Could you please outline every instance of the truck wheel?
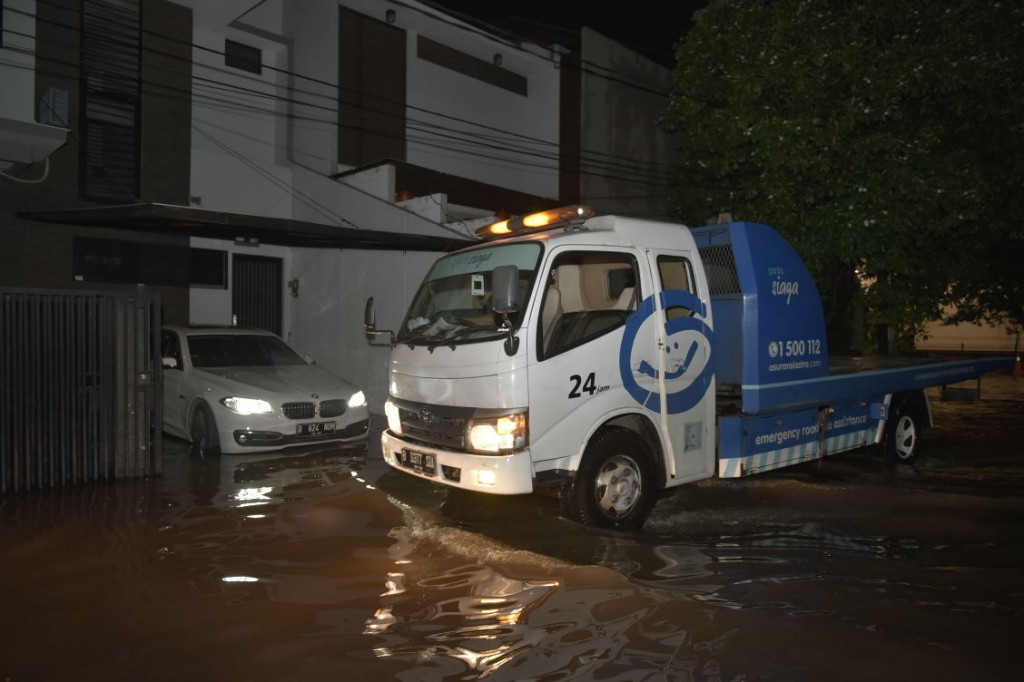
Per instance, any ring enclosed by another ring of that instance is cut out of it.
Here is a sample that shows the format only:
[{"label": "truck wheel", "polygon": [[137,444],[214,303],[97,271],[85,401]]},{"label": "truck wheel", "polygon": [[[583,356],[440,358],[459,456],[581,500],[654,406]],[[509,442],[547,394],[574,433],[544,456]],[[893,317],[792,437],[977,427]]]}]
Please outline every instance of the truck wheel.
[{"label": "truck wheel", "polygon": [[896,405],[886,425],[883,440],[883,451],[888,460],[901,464],[912,464],[917,456],[919,448],[919,438],[921,434],[921,427],[907,400],[901,400]]},{"label": "truck wheel", "polygon": [[591,440],[584,453],[580,467],[573,481],[562,494],[562,514],[585,525],[622,529],[635,529],[642,526],[655,502],[655,476],[652,457],[643,441],[630,431],[619,428],[609,428],[601,431]]},{"label": "truck wheel", "polygon": [[196,457],[202,459],[219,455],[220,449],[215,420],[210,410],[204,403],[195,408],[191,422],[190,435],[192,444],[191,453]]}]

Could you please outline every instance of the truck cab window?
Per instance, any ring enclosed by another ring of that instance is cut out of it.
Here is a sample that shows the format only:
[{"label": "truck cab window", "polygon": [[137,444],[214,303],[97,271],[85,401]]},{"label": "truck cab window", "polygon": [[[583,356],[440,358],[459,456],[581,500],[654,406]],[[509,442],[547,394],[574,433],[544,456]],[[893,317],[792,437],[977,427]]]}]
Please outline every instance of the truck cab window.
[{"label": "truck cab window", "polygon": [[[528,300],[541,250],[540,245],[535,243],[514,243],[489,245],[443,257],[437,261],[428,273],[413,301],[397,337],[398,342],[431,348],[441,345],[452,345],[490,341],[504,337],[508,332],[504,316],[494,313],[492,305],[492,276],[495,268],[502,265],[515,265],[518,271],[523,300]],[[519,326],[523,314],[521,310],[510,315],[508,321],[514,329]]]},{"label": "truck cab window", "polygon": [[564,253],[558,256],[547,273],[538,336],[541,357],[549,357],[585,343],[623,325],[627,316],[637,309],[640,295],[636,261],[630,254],[586,251]]},{"label": "truck cab window", "polygon": [[[692,266],[686,258],[671,256],[658,256],[658,266],[662,290],[681,290],[694,293]],[[666,319],[673,319],[678,317],[691,316],[694,311],[682,306],[673,306],[665,310]]]}]

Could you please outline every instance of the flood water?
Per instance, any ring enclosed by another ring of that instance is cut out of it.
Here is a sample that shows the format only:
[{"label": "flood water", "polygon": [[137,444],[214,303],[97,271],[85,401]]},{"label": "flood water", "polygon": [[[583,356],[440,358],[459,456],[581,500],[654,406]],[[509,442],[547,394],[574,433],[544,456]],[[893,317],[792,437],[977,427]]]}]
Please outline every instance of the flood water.
[{"label": "flood water", "polygon": [[704,482],[673,491],[660,501],[642,533],[599,532],[559,519],[554,500],[540,497],[486,498],[446,491],[387,471],[373,438],[368,452],[343,450],[190,460],[184,443],[167,439],[164,474],[151,480],[0,497],[0,680],[623,680],[780,681],[823,680],[1017,680],[1024,672],[1024,380],[987,376],[979,403],[932,403],[937,426],[925,434],[923,458],[916,468],[887,466],[872,452],[851,454],[747,479]]}]

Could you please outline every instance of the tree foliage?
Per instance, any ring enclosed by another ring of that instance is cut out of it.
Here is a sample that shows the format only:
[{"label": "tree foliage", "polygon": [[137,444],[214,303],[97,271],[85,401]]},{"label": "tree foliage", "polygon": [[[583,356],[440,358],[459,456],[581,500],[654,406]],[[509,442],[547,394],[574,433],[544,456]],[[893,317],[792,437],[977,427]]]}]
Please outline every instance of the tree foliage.
[{"label": "tree foliage", "polygon": [[[960,303],[965,314],[983,314],[969,300],[1002,307],[1021,307],[1024,246],[1021,218],[1024,205],[1024,58],[1024,9],[1019,2],[984,3],[977,0],[715,0],[695,16],[695,25],[678,47],[673,92],[663,124],[678,136],[681,159],[677,200],[681,218],[693,225],[726,211],[735,218],[770,223],[785,234],[806,259],[820,286],[829,322],[840,318],[853,297],[862,295],[876,321],[910,331],[937,315],[941,303]],[[1004,294],[979,297],[986,290]]]}]

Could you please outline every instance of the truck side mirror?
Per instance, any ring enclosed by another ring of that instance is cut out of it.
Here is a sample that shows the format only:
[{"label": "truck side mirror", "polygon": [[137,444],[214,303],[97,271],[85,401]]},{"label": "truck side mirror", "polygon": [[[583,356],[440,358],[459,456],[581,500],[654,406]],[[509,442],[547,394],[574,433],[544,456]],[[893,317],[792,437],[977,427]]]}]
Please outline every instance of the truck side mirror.
[{"label": "truck side mirror", "polygon": [[519,311],[522,305],[522,289],[520,285],[519,271],[516,265],[503,265],[495,268],[492,274],[492,307],[495,313],[502,315],[506,317]]},{"label": "truck side mirror", "polygon": [[390,336],[390,344],[394,344],[395,339],[394,334],[391,330],[377,330],[375,324],[375,317],[374,300],[372,296],[367,299],[364,314],[364,330],[367,341],[370,345],[374,345],[375,337],[386,334]]},{"label": "truck side mirror", "polygon": [[517,312],[521,309],[523,295],[520,283],[518,266],[513,265],[497,266],[492,273],[492,309],[496,314],[501,315],[508,330],[508,337],[504,345],[505,353],[511,357],[518,351],[519,339],[514,336],[512,324],[508,316]]}]

